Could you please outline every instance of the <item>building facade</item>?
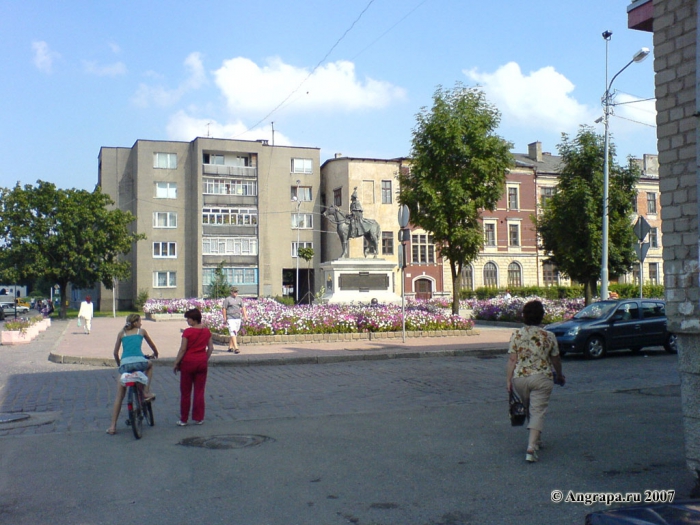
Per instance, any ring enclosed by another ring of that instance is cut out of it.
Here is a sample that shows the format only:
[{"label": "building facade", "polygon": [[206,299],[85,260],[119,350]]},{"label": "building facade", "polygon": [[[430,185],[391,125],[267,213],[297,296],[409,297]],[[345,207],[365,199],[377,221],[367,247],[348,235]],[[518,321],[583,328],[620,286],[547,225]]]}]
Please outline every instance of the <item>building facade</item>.
[{"label": "building facade", "polygon": [[[215,271],[220,265],[229,283],[237,286],[241,294],[250,296],[305,295],[309,281],[313,292],[316,265],[320,252],[320,233],[317,225],[320,196],[320,153],[318,148],[304,148],[268,145],[267,141],[248,141],[208,138],[198,138],[190,142],[138,140],[131,148],[102,147],[99,154],[98,185],[116,202],[115,207],[135,214],[134,231],[145,234],[146,240],[137,242],[127,257],[132,267],[131,279],[115,284],[118,307],[128,308],[140,292],[146,292],[150,298],[168,299],[206,296]],[[297,257],[298,247],[310,247],[317,251],[310,265]],[[102,288],[100,292],[100,307],[112,307],[112,291]]]}]

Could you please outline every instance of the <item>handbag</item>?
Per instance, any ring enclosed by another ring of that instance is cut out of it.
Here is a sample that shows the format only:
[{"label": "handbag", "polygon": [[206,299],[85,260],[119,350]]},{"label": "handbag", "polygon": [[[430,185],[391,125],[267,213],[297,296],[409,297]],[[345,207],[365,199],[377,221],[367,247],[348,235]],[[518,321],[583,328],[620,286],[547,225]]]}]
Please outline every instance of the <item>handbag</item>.
[{"label": "handbag", "polygon": [[527,418],[527,412],[526,408],[513,388],[511,389],[509,399],[509,414],[512,426],[522,426]]}]

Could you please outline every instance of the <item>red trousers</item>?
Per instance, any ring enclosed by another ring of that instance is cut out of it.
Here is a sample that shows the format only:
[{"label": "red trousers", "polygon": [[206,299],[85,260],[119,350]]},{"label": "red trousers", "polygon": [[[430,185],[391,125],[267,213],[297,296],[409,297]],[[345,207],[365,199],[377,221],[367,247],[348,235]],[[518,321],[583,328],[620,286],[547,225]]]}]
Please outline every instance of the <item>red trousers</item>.
[{"label": "red trousers", "polygon": [[188,420],[191,403],[192,405],[192,419],[195,421],[203,421],[205,414],[205,389],[207,374],[207,361],[202,361],[188,362],[182,361],[180,364],[180,388],[181,398],[180,403],[181,421],[186,423]]}]

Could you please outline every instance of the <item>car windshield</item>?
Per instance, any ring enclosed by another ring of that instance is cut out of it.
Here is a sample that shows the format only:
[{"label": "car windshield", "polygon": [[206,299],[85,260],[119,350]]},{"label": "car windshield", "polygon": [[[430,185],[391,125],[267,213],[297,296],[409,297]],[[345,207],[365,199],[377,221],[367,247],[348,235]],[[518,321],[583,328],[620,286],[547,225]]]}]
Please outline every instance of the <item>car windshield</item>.
[{"label": "car windshield", "polygon": [[599,319],[605,317],[616,307],[617,303],[613,302],[598,302],[589,305],[575,315],[574,314],[574,319]]}]

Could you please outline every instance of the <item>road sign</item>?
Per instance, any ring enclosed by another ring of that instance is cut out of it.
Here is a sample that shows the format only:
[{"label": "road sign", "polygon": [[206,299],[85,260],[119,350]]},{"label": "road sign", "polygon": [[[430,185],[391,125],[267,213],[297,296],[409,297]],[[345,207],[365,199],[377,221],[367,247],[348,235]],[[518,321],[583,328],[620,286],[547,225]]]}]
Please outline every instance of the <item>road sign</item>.
[{"label": "road sign", "polygon": [[640,216],[634,226],[634,231],[637,237],[640,241],[644,240],[651,229],[651,227],[644,217]]},{"label": "road sign", "polygon": [[410,218],[410,211],[407,205],[404,205],[399,208],[398,216],[398,220],[400,228],[406,228],[409,222]]},{"label": "road sign", "polygon": [[650,246],[650,242],[645,242],[647,243],[643,243],[635,245],[635,250],[637,255],[640,262],[643,262],[645,259]]}]

